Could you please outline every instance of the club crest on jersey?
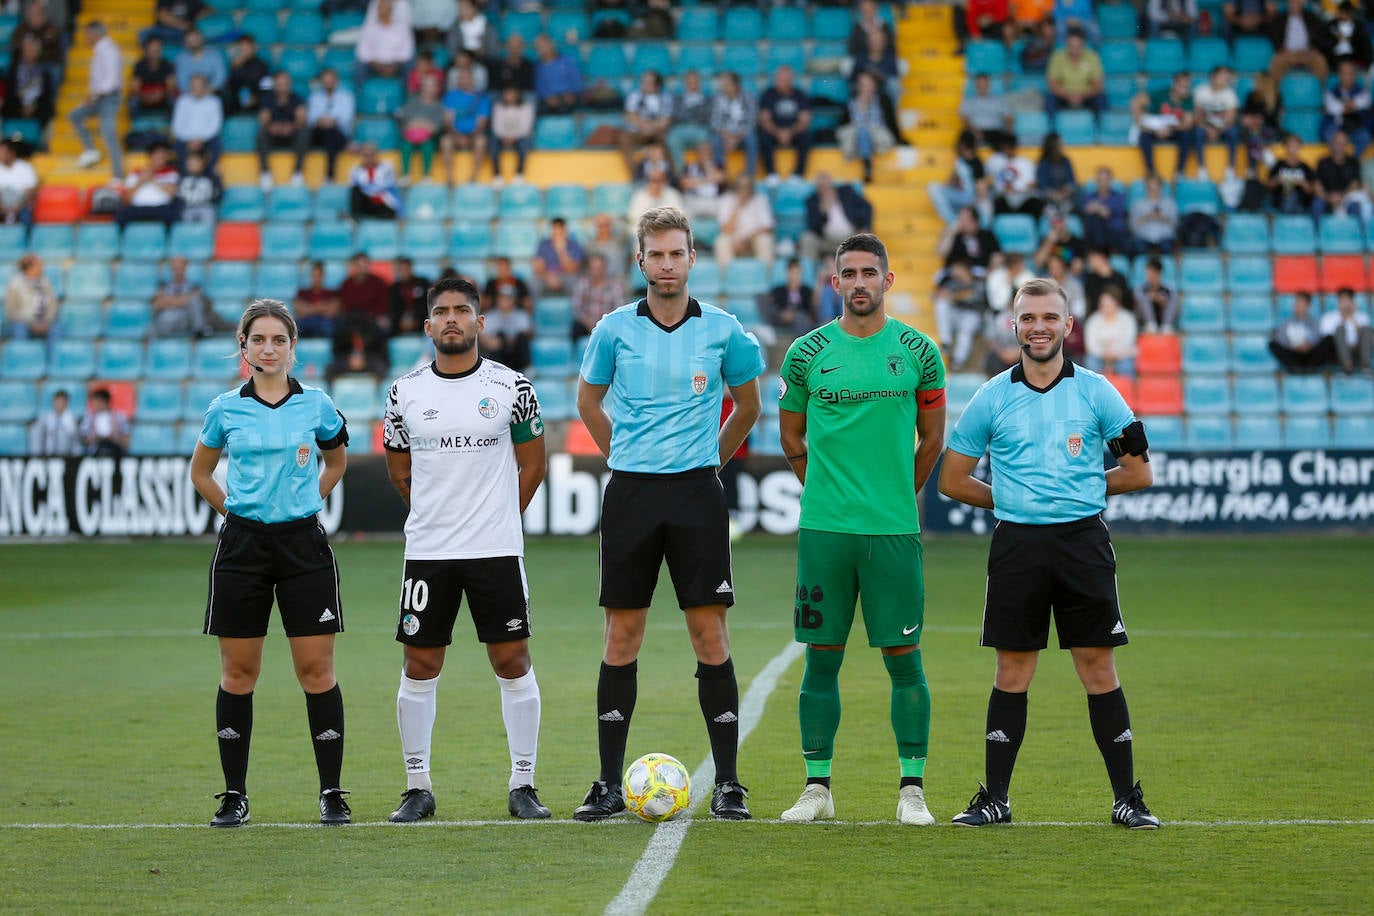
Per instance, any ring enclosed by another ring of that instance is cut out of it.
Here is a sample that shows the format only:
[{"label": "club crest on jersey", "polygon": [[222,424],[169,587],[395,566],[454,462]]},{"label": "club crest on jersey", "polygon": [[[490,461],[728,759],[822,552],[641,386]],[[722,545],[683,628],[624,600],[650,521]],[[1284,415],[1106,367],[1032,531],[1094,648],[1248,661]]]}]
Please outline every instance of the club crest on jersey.
[{"label": "club crest on jersey", "polygon": [[497,414],[499,409],[496,400],[490,397],[485,397],[478,403],[478,411],[481,416],[488,419],[494,418]]},{"label": "club crest on jersey", "polygon": [[301,444],[296,451],[295,459],[298,467],[305,468],[310,459],[311,455],[311,447],[307,444]]},{"label": "club crest on jersey", "polygon": [[703,372],[698,371],[693,375],[691,384],[694,394],[699,395],[703,394],[707,387],[708,382],[707,375]]},{"label": "club crest on jersey", "polygon": [[1067,450],[1071,457],[1075,458],[1079,456],[1082,450],[1083,440],[1081,434],[1071,434],[1067,440]]},{"label": "club crest on jersey", "polygon": [[889,372],[894,376],[901,376],[904,367],[902,357],[898,355],[889,355],[887,358],[887,367]]}]

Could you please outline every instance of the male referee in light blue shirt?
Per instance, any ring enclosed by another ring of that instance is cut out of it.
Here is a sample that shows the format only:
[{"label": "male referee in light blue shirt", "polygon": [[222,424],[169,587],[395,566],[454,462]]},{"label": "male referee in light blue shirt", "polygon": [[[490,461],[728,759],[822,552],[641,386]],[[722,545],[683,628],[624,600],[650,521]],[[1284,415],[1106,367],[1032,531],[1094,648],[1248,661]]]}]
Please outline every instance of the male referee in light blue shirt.
[{"label": "male referee in light blue shirt", "polygon": [[[1134,829],[1155,829],[1161,823],[1145,805],[1140,784],[1134,781],[1132,741],[1128,709],[1114,666],[1114,647],[1128,642],[1116,588],[1114,553],[1103,517],[1107,495],[1144,489],[1153,482],[1144,427],[1108,380],[1065,359],[1061,345],[1073,326],[1064,291],[1054,280],[1038,279],[1022,284],[1013,301],[1013,321],[1022,352],[1019,363],[986,382],[966,407],[949,441],[938,479],[941,494],[993,512],[997,520],[989,553],[982,645],[996,648],[995,685],[988,704],[985,752],[986,782],[954,823],[965,827],[1010,823],[1009,784],[1026,725],[1028,691],[1053,615],[1061,648],[1069,649],[1088,698],[1090,722],[1113,788],[1112,822]],[[983,453],[991,454],[992,486],[972,476]],[[1103,447],[1111,449],[1119,466],[1104,472]]]},{"label": "male referee in light blue shirt", "polygon": [[[639,220],[637,261],[648,286],[645,298],[606,314],[592,331],[582,365],[577,398],[579,413],[613,472],[603,497],[600,544],[600,601],[606,617],[605,646],[597,692],[600,775],[573,816],[584,821],[600,820],[625,810],[621,781],[629,727],[637,695],[637,659],[658,574],[665,557],[696,655],[699,702],[705,720],[716,770],[711,810],[716,817],[735,820],[750,818],[736,770],[738,742],[738,685],[729,651],[726,611],[734,602],[726,499],[718,472],[745,440],[761,409],[757,379],[766,366],[760,345],[731,314],[687,295],[688,276],[695,259],[689,220],[678,208],[649,209]],[[735,405],[723,426],[719,422],[726,387]]]}]

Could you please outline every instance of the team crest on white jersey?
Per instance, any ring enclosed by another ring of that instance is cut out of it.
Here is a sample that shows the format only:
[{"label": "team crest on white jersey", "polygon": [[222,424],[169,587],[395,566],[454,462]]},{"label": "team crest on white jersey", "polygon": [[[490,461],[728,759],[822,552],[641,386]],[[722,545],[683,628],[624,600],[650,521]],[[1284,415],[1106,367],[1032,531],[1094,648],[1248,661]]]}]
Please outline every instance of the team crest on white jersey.
[{"label": "team crest on white jersey", "polygon": [[1081,434],[1071,434],[1067,440],[1067,450],[1071,457],[1075,458],[1079,456],[1082,448],[1083,440]]},{"label": "team crest on white jersey", "polygon": [[304,468],[310,460],[311,454],[311,447],[307,444],[302,444],[297,448],[295,459],[298,466]]},{"label": "team crest on white jersey", "polygon": [[494,398],[488,397],[484,397],[478,404],[478,413],[485,418],[490,419],[495,417],[499,410],[498,404]]},{"label": "team crest on white jersey", "polygon": [[692,382],[692,389],[695,395],[699,395],[703,394],[707,387],[707,375],[703,372],[697,372],[693,375]]}]

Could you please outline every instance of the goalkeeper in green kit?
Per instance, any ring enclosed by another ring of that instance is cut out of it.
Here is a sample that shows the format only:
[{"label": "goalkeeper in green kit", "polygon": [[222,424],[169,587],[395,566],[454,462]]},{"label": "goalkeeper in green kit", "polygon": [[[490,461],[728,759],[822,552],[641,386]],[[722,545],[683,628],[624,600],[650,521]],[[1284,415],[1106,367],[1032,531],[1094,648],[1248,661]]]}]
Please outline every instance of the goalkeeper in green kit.
[{"label": "goalkeeper in green kit", "polygon": [[841,708],[838,677],[860,595],[869,644],[880,649],[891,680],[891,718],[901,767],[897,819],[904,824],[927,826],[935,822],[925,804],[923,779],[930,725],[930,696],[921,661],[920,644],[924,613],[922,551],[916,494],[926,482],[943,448],[945,423],[945,371],[938,347],[928,336],[885,314],[884,295],[894,282],[884,244],[874,234],[851,235],[837,249],[832,284],[843,300],[843,315],[793,342],[783,363],[780,402],[780,438],[785,457],[802,484],[794,622],[796,639],[808,645],[799,701],[800,731],[808,782],[796,804],[780,815],[784,822],[806,822],[835,816],[829,781]]}]

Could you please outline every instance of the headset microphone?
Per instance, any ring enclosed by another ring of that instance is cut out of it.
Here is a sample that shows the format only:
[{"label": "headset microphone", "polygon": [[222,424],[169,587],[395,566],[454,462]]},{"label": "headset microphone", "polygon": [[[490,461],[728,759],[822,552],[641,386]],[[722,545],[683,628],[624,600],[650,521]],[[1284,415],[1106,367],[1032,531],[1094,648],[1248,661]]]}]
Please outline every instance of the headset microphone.
[{"label": "headset microphone", "polygon": [[656,281],[650,277],[644,267],[642,258],[638,260],[638,265],[642,275],[643,275],[649,287],[656,287],[657,285]]},{"label": "headset microphone", "polygon": [[243,357],[246,364],[252,369],[257,372],[266,372],[263,367],[253,364],[247,359],[246,352],[246,344],[241,343],[241,351],[243,351]]}]

